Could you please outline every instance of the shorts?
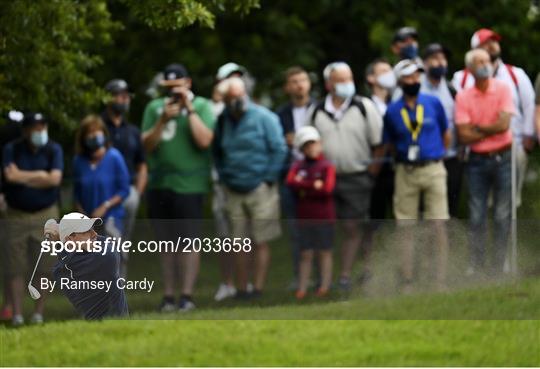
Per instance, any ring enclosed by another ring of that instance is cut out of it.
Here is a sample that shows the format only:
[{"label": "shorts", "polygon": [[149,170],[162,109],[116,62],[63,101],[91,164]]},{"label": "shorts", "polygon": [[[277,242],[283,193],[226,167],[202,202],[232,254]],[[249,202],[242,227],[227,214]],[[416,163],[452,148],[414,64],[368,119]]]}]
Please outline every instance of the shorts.
[{"label": "shorts", "polygon": [[275,239],[281,236],[280,215],[280,204],[277,184],[269,185],[263,181],[257,188],[248,193],[239,193],[231,190],[225,186],[226,202],[225,206],[232,232],[231,237],[252,237],[255,243],[267,242]]},{"label": "shorts", "polygon": [[322,251],[332,250],[333,246],[335,234],[335,227],[334,223],[311,222],[307,224],[299,224],[298,226],[300,242],[300,250],[303,251],[309,250]]},{"label": "shorts", "polygon": [[449,219],[447,191],[447,173],[442,160],[441,162],[431,163],[424,166],[413,167],[402,164],[396,165],[394,200],[394,215],[397,220],[417,220],[419,217],[419,211],[420,195],[423,194],[424,204],[424,219],[429,220],[445,220]]},{"label": "shorts", "polygon": [[338,219],[346,219],[365,220],[369,219],[371,199],[371,193],[374,186],[374,179],[366,172],[358,172],[360,173],[342,174],[338,175],[336,179],[336,185],[334,194]]},{"label": "shorts", "polygon": [[[31,270],[29,266],[33,267],[40,253],[41,242],[43,239],[43,224],[50,218],[58,219],[59,215],[58,207],[55,205],[32,213],[10,208],[7,209],[6,218],[7,242],[4,243],[3,254],[3,266],[7,277],[25,277]],[[36,271],[37,275],[48,275],[52,274],[52,269],[56,261],[55,257],[48,254],[44,253]]]},{"label": "shorts", "polygon": [[178,193],[171,190],[161,189],[155,189],[149,191],[147,195],[148,207],[148,212],[156,237],[156,241],[164,241],[169,240],[176,241],[178,237],[187,238],[192,238],[201,237],[204,223],[203,214],[204,198],[204,194],[194,193]]}]

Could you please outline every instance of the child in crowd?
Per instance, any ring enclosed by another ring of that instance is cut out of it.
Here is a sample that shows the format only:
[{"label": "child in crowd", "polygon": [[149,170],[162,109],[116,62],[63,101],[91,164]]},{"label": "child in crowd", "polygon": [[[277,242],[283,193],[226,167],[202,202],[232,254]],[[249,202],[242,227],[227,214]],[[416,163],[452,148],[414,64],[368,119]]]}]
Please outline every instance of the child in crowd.
[{"label": "child in crowd", "polygon": [[294,162],[287,176],[287,184],[297,193],[297,212],[301,251],[301,257],[299,269],[299,285],[295,297],[300,300],[304,298],[306,294],[311,272],[315,252],[318,253],[319,268],[321,280],[315,296],[322,297],[327,295],[332,281],[332,247],[334,239],[334,225],[336,217],[333,196],[333,192],[335,185],[335,167],[322,155],[322,147],[318,131],[313,126],[304,126],[295,134],[294,145],[304,154],[304,159]]}]

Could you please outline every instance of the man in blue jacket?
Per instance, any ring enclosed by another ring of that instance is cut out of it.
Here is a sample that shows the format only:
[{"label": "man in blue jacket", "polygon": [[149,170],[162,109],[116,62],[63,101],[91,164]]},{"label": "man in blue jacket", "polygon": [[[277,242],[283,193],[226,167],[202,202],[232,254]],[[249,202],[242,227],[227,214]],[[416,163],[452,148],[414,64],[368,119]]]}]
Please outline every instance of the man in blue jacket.
[{"label": "man in blue jacket", "polygon": [[253,296],[260,295],[264,286],[270,258],[268,242],[280,236],[281,232],[279,221],[279,199],[277,182],[286,157],[287,149],[278,117],[269,110],[250,101],[242,79],[233,77],[228,79],[223,87],[226,107],[219,119],[215,133],[214,148],[214,157],[220,180],[224,185],[227,199],[226,210],[230,219],[232,228],[232,237],[240,237],[243,245],[249,243],[247,236],[253,241],[252,248],[243,247],[241,252],[236,253],[237,298],[243,298],[251,296],[247,292],[248,277],[249,251],[254,251],[255,255]]}]

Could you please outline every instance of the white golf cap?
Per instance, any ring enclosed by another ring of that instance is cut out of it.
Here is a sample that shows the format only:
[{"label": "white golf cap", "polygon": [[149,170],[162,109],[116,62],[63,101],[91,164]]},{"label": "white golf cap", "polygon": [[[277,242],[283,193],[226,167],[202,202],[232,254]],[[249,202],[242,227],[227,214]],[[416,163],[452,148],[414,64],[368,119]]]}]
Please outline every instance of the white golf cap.
[{"label": "white golf cap", "polygon": [[90,218],[83,214],[77,212],[73,212],[63,216],[59,223],[59,233],[60,241],[64,242],[66,238],[70,235],[74,233],[81,233],[86,232],[93,228],[95,224],[96,225],[102,225],[102,218]]},{"label": "white golf cap", "polygon": [[301,149],[305,143],[312,141],[320,141],[320,135],[316,128],[312,126],[304,126],[299,129],[296,133],[294,139],[294,145],[297,149]]},{"label": "white golf cap", "polygon": [[231,74],[236,72],[241,74],[242,75],[246,74],[246,69],[242,66],[233,62],[229,62],[221,66],[218,70],[216,75],[216,79],[218,80],[222,80],[229,77]]},{"label": "white golf cap", "polygon": [[423,67],[414,60],[410,59],[405,59],[396,64],[393,69],[395,75],[398,80],[403,77],[409,76],[418,71],[424,71]]}]

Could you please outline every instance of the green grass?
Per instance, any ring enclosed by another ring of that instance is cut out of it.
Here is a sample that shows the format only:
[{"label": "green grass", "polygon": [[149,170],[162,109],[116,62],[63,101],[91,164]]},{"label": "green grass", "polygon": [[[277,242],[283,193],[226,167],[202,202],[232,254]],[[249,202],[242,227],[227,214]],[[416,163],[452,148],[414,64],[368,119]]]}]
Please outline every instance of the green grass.
[{"label": "green grass", "polygon": [[[42,327],[27,327],[20,329],[1,328],[1,366],[203,366],[365,366],[404,366],[408,365],[421,366],[539,366],[540,360],[540,280],[528,280],[520,283],[447,294],[424,295],[340,301],[326,303],[264,307],[249,306],[215,310],[201,310],[186,316],[174,315],[141,314],[133,316],[131,320],[112,320],[100,322],[70,321],[49,323]],[[410,320],[424,318],[431,320]]]}]

